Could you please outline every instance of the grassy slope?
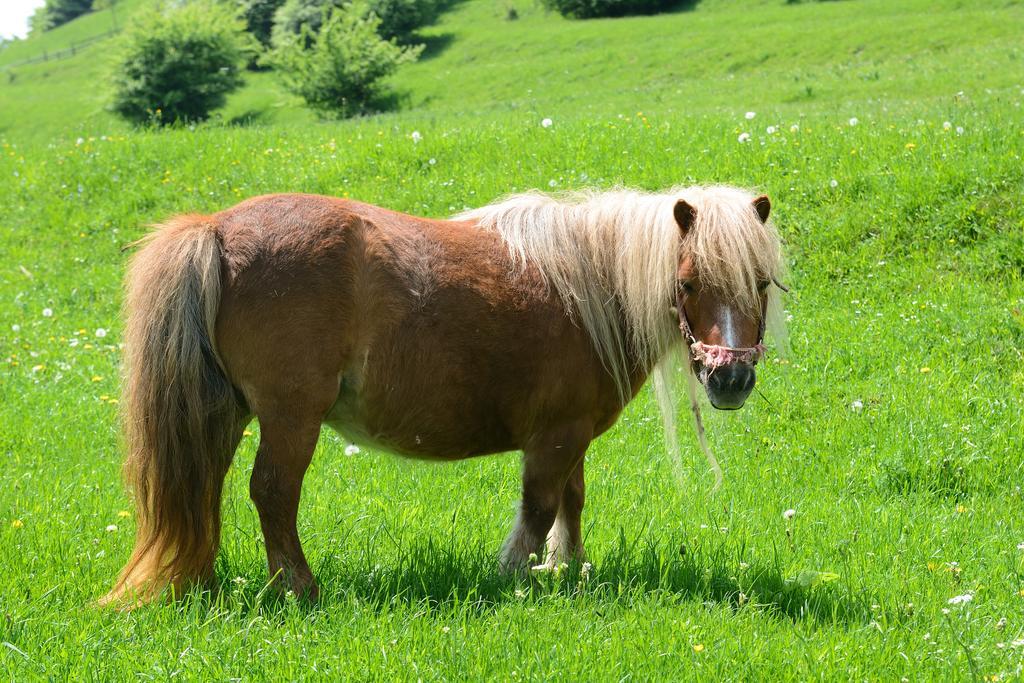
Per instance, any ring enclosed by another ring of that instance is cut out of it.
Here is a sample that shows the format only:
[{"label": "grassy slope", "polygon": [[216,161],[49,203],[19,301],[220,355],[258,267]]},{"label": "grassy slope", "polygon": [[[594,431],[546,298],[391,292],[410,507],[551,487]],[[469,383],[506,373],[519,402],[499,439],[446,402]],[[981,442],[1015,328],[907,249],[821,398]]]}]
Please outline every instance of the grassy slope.
[{"label": "grassy slope", "polygon": [[[777,42],[793,55],[760,63],[762,44],[735,44],[735,78],[722,58],[741,6],[710,0],[694,12],[671,17],[571,24],[529,13],[517,24],[503,23],[490,3],[466,2],[432,31],[456,35],[446,51],[397,79],[424,108],[352,123],[117,134],[99,117],[90,130],[13,115],[0,135],[0,362],[0,549],[0,670],[12,678],[245,677],[454,678],[575,677],[964,679],[976,675],[1020,676],[1024,633],[1024,502],[1021,497],[1024,213],[1018,198],[1024,181],[1024,119],[1007,28],[1020,19],[1020,3],[983,13],[943,3],[931,13],[905,16],[902,45],[849,17],[854,5],[884,12],[890,3],[830,3],[780,8],[771,2],[746,12],[752,26],[799,15],[807,28]],[[791,355],[760,372],[763,395],[738,414],[707,414],[710,433],[726,468],[726,488],[712,499],[691,436],[685,481],[676,485],[647,392],[590,451],[586,518],[594,575],[532,585],[501,580],[492,559],[510,520],[519,471],[515,456],[436,466],[368,454],[347,458],[337,437],[325,434],[307,481],[299,527],[325,594],[318,609],[266,601],[259,526],[244,496],[259,429],[244,442],[229,482],[219,599],[117,615],[84,608],[110,581],[131,545],[131,508],[117,481],[117,289],[127,244],[149,222],[185,209],[211,210],[257,192],[296,190],[344,194],[427,215],[442,215],[517,188],[627,184],[653,188],[699,180],[759,186],[772,195],[793,264]],[[639,61],[659,46],[643,42],[591,75],[563,72],[600,56],[600,41],[674,25],[683,33],[699,23],[706,50],[695,51],[678,88],[702,93],[684,102],[662,96],[668,67]],[[827,28],[844,24],[870,67],[831,57]],[[796,63],[812,88],[811,100],[786,103],[806,85],[792,81]],[[955,25],[963,38],[942,51],[930,40]],[[484,53],[510,55],[534,33],[534,49],[485,64]],[[465,63],[446,88],[430,80]],[[862,68],[880,72],[877,79],[846,78]],[[974,600],[951,608],[948,598],[970,592]],[[591,51],[579,57],[568,47],[589,41]]]}]

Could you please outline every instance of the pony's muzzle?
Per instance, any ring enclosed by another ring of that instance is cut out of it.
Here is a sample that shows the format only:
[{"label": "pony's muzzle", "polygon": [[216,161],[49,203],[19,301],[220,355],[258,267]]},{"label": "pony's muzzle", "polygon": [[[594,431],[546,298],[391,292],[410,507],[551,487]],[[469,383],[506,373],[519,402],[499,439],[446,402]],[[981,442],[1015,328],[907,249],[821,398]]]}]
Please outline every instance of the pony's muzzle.
[{"label": "pony's muzzle", "polygon": [[756,375],[753,364],[736,362],[718,367],[707,373],[704,382],[710,402],[715,408],[723,410],[734,410],[742,407],[755,385]]}]

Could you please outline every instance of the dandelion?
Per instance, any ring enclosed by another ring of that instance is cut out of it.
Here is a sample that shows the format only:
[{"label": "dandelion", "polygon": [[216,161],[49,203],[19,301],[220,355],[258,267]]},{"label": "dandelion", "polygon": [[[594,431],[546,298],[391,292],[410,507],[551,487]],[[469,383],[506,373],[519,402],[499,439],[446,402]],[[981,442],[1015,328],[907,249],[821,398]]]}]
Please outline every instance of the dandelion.
[{"label": "dandelion", "polygon": [[792,124],[789,129],[791,133],[796,133],[800,131],[799,125],[795,124]]},{"label": "dandelion", "polygon": [[957,513],[965,513],[967,510],[966,506],[962,505],[963,504],[959,504],[955,508]]},{"label": "dandelion", "polygon": [[751,120],[755,118],[756,114],[756,113],[752,111],[748,111],[747,113],[746,111],[745,117],[747,120]]},{"label": "dandelion", "polygon": [[957,126],[955,130],[957,135],[962,135],[965,131],[963,127],[959,126]]},{"label": "dandelion", "polygon": [[782,515],[784,519],[788,521],[793,519],[796,513],[795,509],[787,509]]},{"label": "dandelion", "polygon": [[121,510],[116,514],[120,518],[127,518],[131,516],[130,512],[126,510]]},{"label": "dandelion", "polygon": [[422,140],[422,136],[420,132],[418,131],[413,131],[411,134],[411,138],[414,143],[418,143]]},{"label": "dandelion", "polygon": [[692,645],[694,653],[699,653],[704,651],[705,647],[703,644],[700,643]]},{"label": "dandelion", "polygon": [[851,409],[855,412],[860,412],[863,408],[863,402],[859,399],[855,399],[851,404]]},{"label": "dandelion", "polygon": [[24,525],[23,521],[20,519],[14,519],[11,523],[11,527],[17,529],[21,529]]},{"label": "dandelion", "polygon": [[42,310],[42,316],[48,318],[53,316],[53,311],[51,308],[47,307]]},{"label": "dandelion", "polygon": [[557,181],[553,179],[551,179],[548,184],[549,186],[553,188],[557,186]]},{"label": "dandelion", "polygon": [[742,132],[738,137],[738,142],[742,144],[750,140],[751,139],[751,135],[746,132]]},{"label": "dandelion", "polygon": [[1024,551],[1024,542],[1021,542],[1016,546],[1019,551]]},{"label": "dandelion", "polygon": [[353,456],[360,453],[360,448],[354,444],[349,444],[344,450],[344,454],[347,456]]},{"label": "dandelion", "polygon": [[829,184],[831,188],[837,188],[839,183],[836,179],[832,179]]},{"label": "dandelion", "polygon": [[769,126],[766,128],[766,132],[769,136],[770,135],[774,134],[777,130],[778,129],[774,126]]},{"label": "dandelion", "polygon": [[97,330],[96,328],[94,335],[98,338],[102,338],[106,337],[107,333],[107,330],[103,328],[98,328]]},{"label": "dandelion", "polygon": [[858,125],[859,121],[856,117],[851,117],[848,122],[851,127],[854,126]]},{"label": "dandelion", "polygon": [[434,158],[430,158],[428,162],[431,165],[435,165],[436,163],[436,159]]},{"label": "dandelion", "polygon": [[105,527],[105,531],[109,533],[115,532],[118,530],[118,526],[115,524],[110,524]]},{"label": "dandelion", "polygon": [[951,130],[952,126],[951,122],[947,121],[946,120],[943,124],[943,129],[947,131]]},{"label": "dandelion", "polygon": [[80,137],[79,136],[76,140],[76,146],[80,146],[81,145],[85,142],[84,138]]},{"label": "dandelion", "polygon": [[92,376],[91,381],[95,383],[98,382],[102,382],[103,378],[104,377],[96,375],[98,376]]},{"label": "dandelion", "polygon": [[19,324],[14,324],[11,326],[11,330],[16,333],[20,332],[21,328]]},{"label": "dandelion", "polygon": [[581,576],[585,579],[589,579],[592,569],[592,564],[589,562],[584,562],[581,568]]},{"label": "dandelion", "polygon": [[244,430],[243,431],[243,436],[247,437],[253,435],[253,432],[250,430],[246,429]]},{"label": "dandelion", "polygon": [[905,144],[905,149],[912,151],[916,148],[916,144],[912,142]]},{"label": "dandelion", "polygon": [[548,118],[544,118],[541,122],[541,126],[544,128],[548,128],[552,126],[554,124],[553,123],[552,119]]},{"label": "dandelion", "polygon": [[951,605],[959,605],[968,603],[973,600],[973,595],[970,593],[966,593],[964,594],[955,596],[951,598],[946,602]]},{"label": "dandelion", "polygon": [[920,368],[920,374],[926,374],[931,372],[931,369],[928,367],[924,367]]}]

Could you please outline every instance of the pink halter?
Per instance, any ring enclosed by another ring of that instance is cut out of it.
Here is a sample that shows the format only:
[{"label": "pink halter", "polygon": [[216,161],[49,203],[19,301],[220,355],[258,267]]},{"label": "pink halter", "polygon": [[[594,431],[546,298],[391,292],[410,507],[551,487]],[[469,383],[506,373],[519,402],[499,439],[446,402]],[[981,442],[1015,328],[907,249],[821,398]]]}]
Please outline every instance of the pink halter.
[{"label": "pink halter", "polygon": [[755,364],[764,356],[767,348],[760,342],[754,346],[737,348],[718,345],[710,345],[697,341],[690,344],[690,349],[693,359],[699,361],[709,370],[734,363]]}]

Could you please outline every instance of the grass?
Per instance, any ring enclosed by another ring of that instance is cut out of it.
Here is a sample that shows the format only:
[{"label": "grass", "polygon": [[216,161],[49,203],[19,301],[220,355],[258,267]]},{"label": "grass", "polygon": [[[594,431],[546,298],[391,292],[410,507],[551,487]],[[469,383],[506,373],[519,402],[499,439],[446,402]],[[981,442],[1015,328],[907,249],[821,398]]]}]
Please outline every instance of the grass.
[{"label": "grass", "polygon": [[[955,679],[1021,677],[1024,654],[1024,503],[1020,489],[1024,324],[1023,94],[1009,33],[1023,8],[1017,2],[982,11],[952,3],[885,3],[757,4],[707,0],[692,11],[666,17],[570,24],[523,9],[521,22],[505,22],[489,3],[465,2],[431,32],[454,35],[443,51],[397,76],[414,109],[351,122],[316,124],[263,117],[274,124],[133,132],[100,116],[70,127],[55,106],[0,108],[0,241],[0,458],[0,675],[14,680],[163,678],[542,679]],[[588,454],[587,542],[594,570],[529,581],[503,579],[493,564],[511,519],[520,470],[515,454],[438,466],[368,452],[346,457],[342,439],[325,431],[305,485],[299,530],[323,592],[315,608],[268,596],[260,527],[245,494],[259,429],[252,424],[229,477],[218,593],[120,615],[91,609],[88,603],[107,589],[132,545],[133,511],[118,479],[116,412],[122,247],[170,212],[217,209],[258,192],[297,190],[350,196],[437,217],[518,189],[629,185],[653,188],[694,181],[756,186],[771,195],[791,263],[790,354],[764,366],[757,395],[740,414],[706,413],[710,436],[725,468],[726,486],[716,495],[693,437],[684,435],[689,459],[680,482],[665,452],[652,398],[646,390]],[[857,7],[902,14],[902,42],[859,15]],[[700,42],[673,73],[665,25]],[[746,45],[729,39],[740,17],[766,34]],[[814,97],[792,102],[794,68],[804,73]],[[642,62],[619,56],[579,70],[615,43]],[[447,71],[466,87],[442,89],[427,76]],[[667,81],[698,98],[664,98]],[[42,81],[33,86],[55,98],[61,90]],[[734,49],[734,79],[721,51]],[[956,28],[963,39],[938,50]],[[630,47],[648,31],[662,38]],[[863,44],[861,63],[846,50]],[[535,92],[513,92],[518,78]]]}]

